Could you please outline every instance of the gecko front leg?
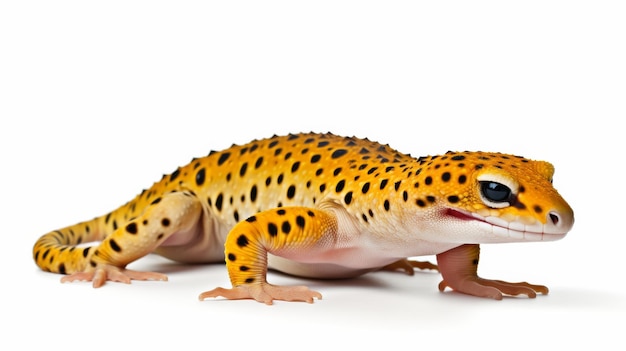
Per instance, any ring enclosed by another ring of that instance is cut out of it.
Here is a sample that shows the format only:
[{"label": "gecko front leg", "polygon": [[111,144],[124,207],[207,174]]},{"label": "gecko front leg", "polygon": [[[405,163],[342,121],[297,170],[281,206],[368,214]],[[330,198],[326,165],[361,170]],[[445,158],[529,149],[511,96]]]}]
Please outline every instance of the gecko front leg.
[{"label": "gecko front leg", "polygon": [[229,233],[226,240],[225,249],[226,263],[232,285],[231,289],[219,288],[204,292],[198,296],[200,300],[211,297],[224,297],[228,299],[252,299],[267,304],[272,304],[274,300],[312,302],[323,297],[320,293],[303,286],[280,286],[269,284],[266,280],[268,265],[267,256],[268,252],[278,256],[289,257],[310,255],[332,248],[333,238],[337,232],[337,220],[334,214],[322,210],[303,207],[290,207],[261,212],[237,224]]},{"label": "gecko front leg", "polygon": [[447,286],[456,291],[471,295],[501,300],[503,295],[525,295],[531,298],[535,298],[537,293],[548,294],[548,288],[541,285],[535,285],[524,282],[512,283],[499,280],[493,280],[481,278],[477,275],[477,269],[480,250],[478,244],[465,244],[437,255],[437,259],[440,271],[443,277],[442,281],[439,285],[439,290],[443,292]]}]

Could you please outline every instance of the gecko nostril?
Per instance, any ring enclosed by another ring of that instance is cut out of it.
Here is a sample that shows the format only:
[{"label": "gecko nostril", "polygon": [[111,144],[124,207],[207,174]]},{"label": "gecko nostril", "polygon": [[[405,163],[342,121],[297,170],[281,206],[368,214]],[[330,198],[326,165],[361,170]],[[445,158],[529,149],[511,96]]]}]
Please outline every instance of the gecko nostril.
[{"label": "gecko nostril", "polygon": [[555,212],[550,212],[549,211],[548,216],[553,225],[559,225],[560,221],[560,216]]}]

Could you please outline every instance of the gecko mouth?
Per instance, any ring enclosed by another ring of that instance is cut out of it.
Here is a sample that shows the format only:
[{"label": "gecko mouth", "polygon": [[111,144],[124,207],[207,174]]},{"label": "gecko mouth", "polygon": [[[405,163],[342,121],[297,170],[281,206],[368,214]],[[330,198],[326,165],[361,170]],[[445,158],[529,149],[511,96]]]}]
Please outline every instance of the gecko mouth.
[{"label": "gecko mouth", "polygon": [[526,241],[552,241],[560,239],[564,237],[566,233],[554,232],[548,232],[544,224],[537,222],[533,224],[526,224],[519,222],[509,222],[494,216],[484,217],[474,213],[452,208],[447,208],[444,213],[445,216],[454,218],[463,221],[476,221],[479,227],[487,232],[489,232],[498,237],[508,237],[514,239]]}]

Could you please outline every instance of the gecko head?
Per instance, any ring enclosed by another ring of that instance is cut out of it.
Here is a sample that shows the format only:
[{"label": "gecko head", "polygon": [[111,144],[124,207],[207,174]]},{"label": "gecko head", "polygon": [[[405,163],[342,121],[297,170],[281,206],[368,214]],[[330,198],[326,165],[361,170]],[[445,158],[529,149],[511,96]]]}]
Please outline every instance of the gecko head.
[{"label": "gecko head", "polygon": [[458,241],[482,243],[489,242],[535,241],[548,241],[562,239],[572,227],[574,222],[573,210],[552,185],[554,167],[550,163],[543,161],[536,161],[508,154],[479,152],[449,152],[444,155],[422,160],[423,174],[428,174],[423,180],[423,184],[430,187],[437,205],[432,207],[440,221]]}]

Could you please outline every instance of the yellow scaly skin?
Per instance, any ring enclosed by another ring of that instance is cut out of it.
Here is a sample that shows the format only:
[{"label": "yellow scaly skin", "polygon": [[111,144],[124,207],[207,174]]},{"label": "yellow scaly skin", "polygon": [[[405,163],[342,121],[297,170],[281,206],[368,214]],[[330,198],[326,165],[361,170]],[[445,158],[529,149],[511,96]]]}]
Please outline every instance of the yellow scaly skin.
[{"label": "yellow scaly skin", "polygon": [[[126,265],[152,252],[180,262],[226,262],[233,287],[229,289],[219,288],[202,293],[200,299],[221,296],[231,299],[251,298],[269,304],[274,300],[308,301],[321,298],[321,294],[304,287],[275,286],[265,282],[268,267],[298,276],[320,278],[350,277],[381,269],[401,269],[412,275],[414,267],[439,269],[444,279],[438,287],[442,292],[446,287],[471,295],[501,299],[503,295],[525,295],[531,297],[549,292],[545,286],[483,279],[476,275],[480,243],[561,240],[574,224],[573,211],[552,185],[553,166],[549,163],[500,153],[476,152],[449,152],[443,155],[415,158],[369,140],[311,133],[272,137],[210,154],[174,171],[121,207],[103,216],[43,235],[33,246],[34,260],[42,270],[65,274],[61,281],[90,280],[98,288],[108,280],[128,283],[132,280],[167,280],[164,274],[127,270]],[[407,257],[437,255],[438,267],[427,262],[413,262]],[[97,246],[85,247],[76,245],[93,241],[102,241]]]}]

